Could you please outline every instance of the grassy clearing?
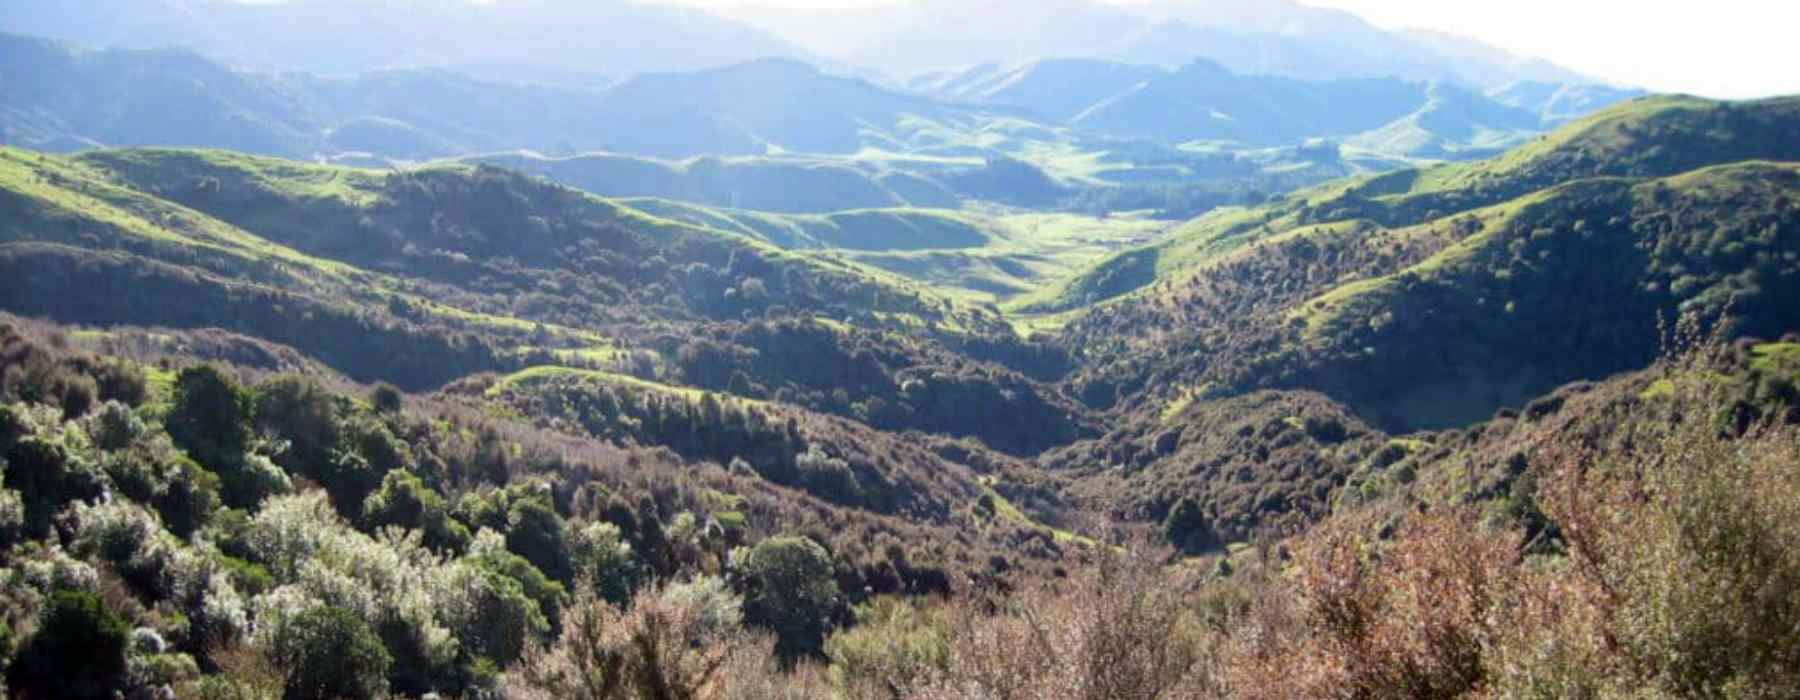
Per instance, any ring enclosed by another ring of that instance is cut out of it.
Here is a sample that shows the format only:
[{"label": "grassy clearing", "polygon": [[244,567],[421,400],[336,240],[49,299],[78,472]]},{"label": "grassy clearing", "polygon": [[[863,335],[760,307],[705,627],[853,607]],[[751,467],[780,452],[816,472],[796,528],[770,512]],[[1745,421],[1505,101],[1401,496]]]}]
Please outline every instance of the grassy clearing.
[{"label": "grassy clearing", "polygon": [[6,148],[0,150],[0,186],[32,199],[60,216],[103,224],[124,234],[158,242],[189,246],[226,254],[249,261],[276,260],[332,278],[335,282],[348,283],[364,273],[349,265],[309,256],[273,243],[201,213],[116,184],[101,171],[75,161]]},{"label": "grassy clearing", "polygon": [[677,398],[696,404],[709,395],[728,406],[767,407],[768,402],[698,389],[674,386],[608,371],[554,366],[538,366],[519,371],[503,377],[487,390],[486,396],[491,399],[499,397],[504,392],[528,388],[535,384],[566,379],[593,381],[631,390],[644,391]]},{"label": "grassy clearing", "polygon": [[1067,530],[1050,527],[1036,521],[1019,509],[1007,499],[992,488],[995,479],[991,475],[978,478],[981,491],[981,497],[987,499],[993,504],[995,517],[1008,520],[1028,529],[1042,530],[1050,533],[1055,542],[1062,544],[1074,543],[1086,547],[1094,546],[1098,544],[1092,539]]},{"label": "grassy clearing", "polygon": [[101,151],[80,155],[75,158],[103,170],[126,173],[136,170],[156,173],[159,177],[180,176],[198,177],[220,172],[228,172],[245,177],[265,190],[300,199],[334,200],[352,208],[366,208],[380,202],[376,191],[387,174],[383,171],[323,165],[215,150],[146,148],[140,149]]},{"label": "grassy clearing", "polygon": [[1757,371],[1770,374],[1784,374],[1791,375],[1800,374],[1800,343],[1784,343],[1761,344],[1753,348],[1751,367]]}]

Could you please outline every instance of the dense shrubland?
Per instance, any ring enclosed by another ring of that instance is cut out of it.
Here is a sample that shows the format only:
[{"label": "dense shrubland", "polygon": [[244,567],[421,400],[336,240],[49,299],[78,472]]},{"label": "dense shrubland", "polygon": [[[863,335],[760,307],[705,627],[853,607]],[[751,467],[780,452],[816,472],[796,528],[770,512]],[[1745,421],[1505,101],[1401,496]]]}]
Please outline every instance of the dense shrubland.
[{"label": "dense shrubland", "polygon": [[[384,385],[362,394],[338,379],[162,360],[155,364],[90,355],[54,325],[22,323],[3,326],[5,404],[0,404],[0,545],[7,547],[0,575],[0,608],[17,658],[10,688],[39,697],[52,687],[86,698],[165,687],[201,697],[352,697],[383,693],[477,695],[495,692],[508,670],[554,656],[553,641],[582,632],[571,624],[610,609],[668,635],[666,649],[685,649],[688,633],[657,626],[669,615],[697,615],[723,639],[741,639],[757,665],[820,659],[827,633],[852,620],[851,605],[882,595],[946,593],[962,583],[1018,570],[1046,573],[1058,550],[1053,543],[1015,551],[1018,542],[1054,540],[1039,525],[967,506],[983,489],[966,469],[938,454],[984,452],[979,446],[929,441],[896,461],[880,445],[843,438],[839,430],[886,437],[835,419],[809,417],[803,433],[784,418],[768,422],[776,437],[801,436],[810,443],[786,457],[799,476],[784,478],[752,442],[718,443],[688,459],[672,449],[621,448],[486,417],[473,407],[403,394]],[[728,420],[716,397],[693,404],[622,392],[614,398],[658,406],[647,414],[690,435],[711,435]],[[853,509],[827,504],[864,481],[888,494]],[[902,482],[876,472],[860,482],[834,453],[891,470]],[[74,648],[105,651],[77,668]],[[81,672],[81,685],[60,681],[64,672]],[[1006,489],[1026,497],[1028,479]],[[654,613],[645,600],[673,607]]]},{"label": "dense shrubland", "polygon": [[[924,342],[890,333],[835,328],[819,321],[781,320],[714,327],[683,343],[676,353],[676,364],[688,384],[752,398],[764,398],[852,418],[882,430],[914,430],[979,439],[993,448],[1017,455],[1031,455],[1091,433],[1091,420],[1080,406],[1054,387],[998,362],[983,362],[937,342]],[[1040,358],[1037,346],[1015,341],[1009,344],[990,343],[991,354],[1041,375],[1055,375],[1056,358]]]},{"label": "dense shrubland", "polygon": [[[1683,173],[1681,159],[1652,167],[1576,158],[1603,148],[1607,139],[1575,129],[1568,143],[1469,167],[1475,181],[1539,183],[1535,191],[1513,193],[1506,200],[1441,206],[1393,220],[1353,209],[1302,221],[1283,213],[1292,202],[1337,202],[1333,197],[1300,198],[1219,223],[1210,241],[1196,241],[1191,274],[1164,277],[1129,303],[1102,306],[1063,329],[1058,341],[1089,360],[1071,381],[1072,393],[1096,408],[1111,409],[1124,397],[1206,388],[1205,397],[1226,397],[1257,389],[1303,389],[1323,392],[1386,431],[1465,427],[1508,405],[1515,408],[1570,381],[1639,369],[1655,358],[1659,320],[1695,312],[1724,317],[1735,334],[1772,337],[1800,325],[1789,300],[1799,279],[1793,260],[1796,177],[1791,164],[1729,161],[1731,152],[1790,157],[1787,144],[1749,128]],[[1792,100],[1729,108],[1684,106],[1592,128],[1672,132],[1635,138],[1684,140],[1715,120],[1786,123]],[[1158,268],[1167,249],[1132,252],[1110,262],[1111,268]],[[1588,179],[1541,181],[1528,174],[1543,167],[1559,174],[1570,157],[1586,163]],[[1372,201],[1395,207],[1440,191],[1385,193]],[[1385,177],[1454,178],[1452,173],[1412,172]],[[1607,299],[1605,304],[1569,303],[1570,299]],[[1656,177],[1592,177],[1618,173]]]},{"label": "dense shrubland", "polygon": [[[1196,500],[1162,504],[1160,537],[1196,556],[1176,556],[1146,533],[1117,531],[1100,546],[1060,541],[1027,555],[991,496],[901,521],[813,501],[759,471],[751,444],[713,448],[750,454],[723,468],[671,449],[614,448],[481,417],[456,404],[381,388],[359,395],[330,380],[192,364],[176,369],[87,354],[51,326],[26,324],[6,329],[0,529],[7,546],[0,579],[9,690],[29,696],[107,697],[115,690],[216,698],[424,695],[624,698],[1397,697],[1783,697],[1793,692],[1800,562],[1787,550],[1800,518],[1795,354],[1787,344],[1710,344],[1646,373],[1563,392],[1472,430],[1434,435],[1395,454],[1327,402],[1272,394],[1243,415],[1297,415],[1277,422],[1301,452],[1370,452],[1321,485],[1314,526],[1235,530]],[[704,397],[681,412],[778,411],[764,404]],[[1174,449],[1215,436],[1203,417],[1191,437],[1144,437],[1144,450]],[[609,396],[619,405],[651,398],[602,385],[569,396]],[[836,446],[812,416],[800,439]],[[968,463],[978,446],[931,448]],[[950,494],[925,481],[900,490]]]}]

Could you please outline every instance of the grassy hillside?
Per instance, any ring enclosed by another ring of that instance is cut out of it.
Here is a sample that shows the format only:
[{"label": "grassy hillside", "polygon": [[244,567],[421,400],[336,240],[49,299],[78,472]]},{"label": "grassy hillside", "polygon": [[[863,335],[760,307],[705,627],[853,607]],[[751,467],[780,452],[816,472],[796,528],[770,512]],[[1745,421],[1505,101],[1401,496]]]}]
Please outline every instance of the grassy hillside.
[{"label": "grassy hillside", "polygon": [[993,237],[975,217],[948,210],[896,209],[843,210],[827,214],[778,216],[743,210],[715,210],[664,200],[628,199],[623,202],[634,208],[666,218],[754,236],[786,248],[828,248],[875,251],[896,251],[981,248],[994,242]]},{"label": "grassy hillside", "polygon": [[[1800,325],[1787,300],[1796,290],[1794,203],[1800,192],[1794,164],[1738,158],[1796,158],[1791,142],[1774,136],[1799,118],[1793,99],[1734,105],[1682,100],[1651,100],[1617,109],[1490,162],[1395,174],[1325,187],[1261,209],[1224,213],[1196,221],[1156,246],[1123,253],[1063,289],[1128,295],[1067,326],[1064,341],[1096,358],[1079,392],[1103,404],[1145,390],[1176,396],[1168,387],[1202,387],[1205,395],[1224,396],[1262,386],[1321,390],[1379,426],[1396,430],[1469,424],[1505,406],[1518,406],[1562,383],[1639,368],[1656,356],[1660,324],[1685,312],[1723,319],[1731,333],[1772,338]],[[1494,203],[1489,200],[1559,176],[1567,180]],[[1617,144],[1620,138],[1665,140],[1669,146]],[[1641,176],[1698,164],[1703,167],[1659,176]]]},{"label": "grassy hillside", "polygon": [[[1153,245],[1098,263],[1091,272],[1034,296],[1030,310],[1057,311],[1122,295],[1167,278],[1175,279],[1251,242],[1274,238],[1313,225],[1365,221],[1388,229],[1410,226],[1522,197],[1544,188],[1577,179],[1602,176],[1663,177],[1713,165],[1749,160],[1800,161],[1800,147],[1784,135],[1800,121],[1800,98],[1780,98],[1742,103],[1720,102],[1684,97],[1654,97],[1631,101],[1590,116],[1497,157],[1474,163],[1453,163],[1334,182],[1302,190],[1261,207],[1223,210],[1194,220]],[[1155,274],[1124,274],[1118,270],[1153,269]]]},{"label": "grassy hillside", "polygon": [[955,208],[962,200],[939,183],[855,162],[812,158],[701,158],[682,161],[664,161],[630,156],[595,154],[555,159],[521,154],[482,156],[471,160],[538,175],[606,197],[653,197],[709,205],[782,213],[826,212],[850,209],[917,205]]},{"label": "grassy hillside", "polygon": [[1085,265],[1116,250],[1151,239],[1167,228],[1168,224],[1142,215],[1097,217],[1078,214],[1018,213],[979,209],[955,211],[919,209],[888,209],[844,211],[820,215],[780,215],[732,209],[715,209],[664,200],[627,199],[629,206],[661,217],[753,236],[788,249],[818,249],[887,271],[953,297],[977,302],[1010,303],[1013,297],[1028,294],[1082,269]]},{"label": "grassy hillside", "polygon": [[[788,253],[746,235],[661,219],[628,207],[503,172],[464,167],[388,173],[325,167],[223,153],[169,150],[96,152],[73,159],[9,150],[0,155],[7,243],[20,272],[31,269],[25,259],[107,260],[104,266],[73,265],[56,278],[72,295],[27,295],[24,277],[13,277],[19,309],[39,313],[86,303],[81,320],[225,325],[246,303],[277,324],[284,304],[310,304],[375,327],[433,329],[450,343],[453,336],[494,337],[519,346],[617,347],[607,327],[629,336],[648,319],[736,318],[746,310],[775,306],[844,318],[945,328],[977,328],[973,316],[881,272],[844,262]],[[109,301],[98,276],[110,269],[181,281],[192,289],[186,304],[143,298],[154,305],[134,312]],[[297,331],[281,339],[314,351],[323,336]]]},{"label": "grassy hillside", "polygon": [[[607,370],[761,399],[771,398],[895,430],[913,429],[985,440],[999,449],[1027,454],[1088,431],[1085,417],[1048,382],[1067,370],[1065,356],[1023,339],[995,311],[818,247],[957,246],[986,250],[998,229],[956,213],[903,210],[788,217],[698,208],[659,201],[610,201],[495,168],[458,166],[384,172],[345,169],[203,150],[98,151],[70,158],[5,152],[0,204],[10,215],[0,251],[8,309],[80,323],[218,327],[290,344],[360,381],[383,379],[419,390],[475,373],[548,365]],[[817,241],[790,251],[766,242],[785,236]]]}]

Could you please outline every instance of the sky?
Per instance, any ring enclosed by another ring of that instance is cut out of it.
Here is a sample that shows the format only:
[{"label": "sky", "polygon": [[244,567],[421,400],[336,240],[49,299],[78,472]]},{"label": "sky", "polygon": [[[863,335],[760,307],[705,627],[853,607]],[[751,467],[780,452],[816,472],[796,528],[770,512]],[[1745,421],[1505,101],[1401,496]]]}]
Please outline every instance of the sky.
[{"label": "sky", "polygon": [[1481,0],[1309,0],[1306,4],[1347,9],[1382,27],[1423,27],[1473,37],[1518,53],[1544,58],[1584,74],[1664,92],[1687,92],[1709,96],[1735,98],[1800,93],[1800,0]]},{"label": "sky", "polygon": [[[1475,38],[1520,54],[1544,58],[1584,74],[1620,84],[1642,87],[1660,92],[1684,92],[1725,99],[1800,93],[1800,0],[1300,0],[1306,4],[1348,10],[1382,27],[1431,29]],[[838,7],[892,3],[897,0],[660,0],[704,7],[739,6]]]}]

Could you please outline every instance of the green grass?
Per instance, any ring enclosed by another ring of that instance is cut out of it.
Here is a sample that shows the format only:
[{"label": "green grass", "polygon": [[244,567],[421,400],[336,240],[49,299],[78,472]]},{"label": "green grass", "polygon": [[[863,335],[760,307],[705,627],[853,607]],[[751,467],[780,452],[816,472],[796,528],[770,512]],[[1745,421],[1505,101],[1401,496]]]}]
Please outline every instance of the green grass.
[{"label": "green grass", "polygon": [[619,203],[665,225],[688,225],[753,239],[768,247],[800,248],[787,251],[788,256],[806,256],[848,266],[862,274],[887,275],[887,283],[965,304],[1006,304],[1006,308],[1017,306],[1016,297],[1035,297],[1041,290],[1111,252],[1156,238],[1169,224],[1135,215],[1106,218],[1054,212],[948,211],[941,209],[870,209],[829,214],[771,214],[636,197]]},{"label": "green grass", "polygon": [[786,248],[835,248],[857,250],[922,250],[979,248],[990,244],[994,237],[980,220],[956,211],[906,208],[851,210],[827,214],[778,214],[712,207],[655,198],[632,198],[619,201],[628,206],[667,219],[748,236]]},{"label": "green grass", "polygon": [[767,402],[687,387],[674,386],[608,371],[552,366],[539,366],[529,368],[504,376],[487,391],[487,398],[495,398],[509,391],[527,390],[535,384],[565,379],[599,382],[621,388],[655,393],[697,403],[710,395],[729,405],[768,406]]},{"label": "green grass", "polygon": [[1051,527],[1037,522],[992,488],[994,477],[978,477],[982,496],[990,498],[995,510],[995,517],[1009,520],[1025,528],[1050,532],[1054,541],[1060,544],[1074,543],[1088,548],[1097,544],[1094,540],[1070,531]]},{"label": "green grass", "polygon": [[182,177],[202,176],[222,171],[241,174],[266,190],[297,198],[335,200],[353,208],[366,208],[379,202],[379,198],[374,191],[386,174],[382,171],[323,165],[218,150],[145,148],[141,149],[99,151],[80,155],[76,159],[101,169],[125,173],[135,170],[154,172],[156,177],[177,181]]},{"label": "green grass", "polygon": [[[114,182],[114,168],[138,167],[153,168],[173,160],[181,167],[165,177],[176,180],[184,172],[218,172],[206,168],[245,168],[252,176],[271,179],[294,191],[368,202],[373,195],[350,187],[374,187],[367,172],[213,151],[109,151],[92,153],[71,159],[0,147],[0,188],[25,197],[55,216],[102,225],[123,235],[169,246],[226,255],[245,268],[261,268],[274,261],[285,274],[313,282],[298,285],[289,291],[313,289],[318,282],[355,292],[360,303],[384,303],[389,299],[400,299],[435,316],[490,328],[531,331],[540,323],[466,310],[406,292],[395,279],[334,260],[312,256],[265,239],[207,215]],[[544,327],[554,335],[594,345],[610,345],[610,339],[588,331],[548,324]]]},{"label": "green grass", "polygon": [[1752,348],[1751,369],[1770,374],[1800,374],[1800,343],[1784,343],[1762,344]]},{"label": "green grass", "polygon": [[[1017,311],[1061,311],[1108,302],[1178,276],[1240,248],[1286,235],[1302,227],[1300,213],[1369,199],[1389,211],[1415,213],[1436,210],[1443,216],[1455,215],[1472,207],[1458,208],[1446,194],[1464,192],[1507,192],[1553,154],[1579,153],[1592,162],[1607,163],[1639,156],[1649,150],[1645,134],[1722,108],[1720,102],[1688,97],[1657,97],[1621,103],[1485,161],[1434,165],[1379,175],[1354,176],[1300,190],[1261,207],[1217,210],[1180,226],[1152,244],[1115,253],[1079,273],[1015,300],[1008,308]],[[1135,256],[1154,261],[1154,274],[1128,280],[1129,285],[1098,285],[1094,279],[1112,274],[1122,259]],[[1329,225],[1352,225],[1355,219],[1337,219]],[[1087,292],[1102,287],[1107,293],[1092,298]],[[1783,103],[1771,101],[1772,109],[1788,109]]]}]

